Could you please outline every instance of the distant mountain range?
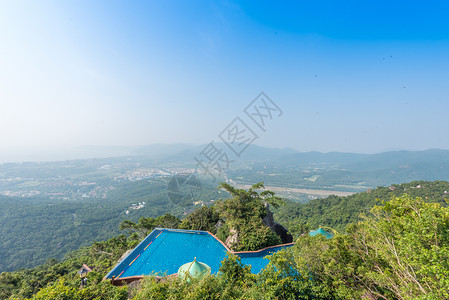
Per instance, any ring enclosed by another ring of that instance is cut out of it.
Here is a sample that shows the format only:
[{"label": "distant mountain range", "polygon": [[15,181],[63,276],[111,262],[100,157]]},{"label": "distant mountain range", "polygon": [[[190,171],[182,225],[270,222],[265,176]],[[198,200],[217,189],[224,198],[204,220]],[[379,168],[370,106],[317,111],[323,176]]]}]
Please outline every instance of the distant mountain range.
[{"label": "distant mountain range", "polygon": [[[283,149],[249,145],[240,157],[236,156],[225,143],[214,143],[215,147],[228,154],[232,162],[226,172],[228,178],[241,183],[251,183],[263,181],[268,185],[273,185],[319,189],[325,189],[345,191],[360,191],[380,186],[417,180],[449,180],[449,150],[437,149],[432,149],[421,151],[408,151],[404,150],[383,152],[378,154],[368,154],[333,152],[324,153],[315,151],[309,152],[301,152],[288,148]],[[191,167],[196,165],[194,157],[200,157],[200,153],[206,148],[207,144],[197,146],[185,144],[157,144],[129,148],[129,155],[150,156],[158,159],[160,164],[186,164]]]},{"label": "distant mountain range", "polygon": [[[49,257],[61,257],[68,251],[78,248],[80,244],[108,238],[118,233],[117,225],[126,218],[136,221],[142,216],[157,216],[168,212],[181,216],[203,204],[224,197],[215,188],[221,180],[229,180],[232,184],[247,185],[263,181],[265,185],[275,188],[277,195],[299,202],[305,202],[338,192],[357,192],[384,186],[388,189],[391,185],[421,180],[432,181],[449,181],[449,150],[434,149],[423,151],[393,151],[377,154],[301,152],[291,149],[279,149],[251,145],[238,157],[232,154],[227,145],[216,143],[216,147],[228,153],[233,161],[225,171],[225,176],[211,183],[204,174],[198,175],[194,169],[200,169],[194,159],[204,150],[207,144],[198,146],[182,144],[162,145],[153,145],[125,148],[91,148],[82,150],[97,158],[47,162],[9,163],[0,164],[0,260],[0,270],[11,270],[44,262]],[[194,174],[201,182],[201,198],[187,185],[176,186],[176,190],[168,188],[176,173]],[[183,196],[182,206],[169,195],[174,194]],[[129,208],[144,202],[148,204],[137,210]],[[109,158],[100,158],[109,151],[113,155]],[[319,206],[325,207],[325,201],[314,201]],[[446,189],[445,185],[439,191],[439,198]],[[184,192],[191,196],[184,199]]]},{"label": "distant mountain range", "polygon": [[282,155],[285,150],[268,150],[261,148],[254,148],[258,152],[258,157],[264,157],[264,151],[266,160],[252,163],[250,169],[243,170],[237,168],[229,171],[229,176],[243,178],[243,182],[247,183],[263,181],[270,185],[351,191],[359,191],[374,187],[418,180],[449,180],[449,150],[433,149],[422,151],[394,151],[377,154],[364,154],[332,152],[328,153],[314,152],[299,152]]},{"label": "distant mountain range", "polygon": [[[309,152],[301,152],[288,148],[283,149],[249,145],[240,157],[234,154],[226,144],[220,143],[214,143],[215,147],[227,153],[232,162],[225,171],[227,178],[239,183],[250,184],[255,182],[264,181],[266,185],[356,192],[379,186],[418,180],[449,180],[449,150],[433,149],[422,151],[392,151],[376,154],[366,154],[333,152],[325,153],[313,151]],[[182,166],[192,168],[198,167],[194,158],[199,157],[208,144],[200,145],[180,144],[158,144],[130,147],[89,146],[76,148],[73,153],[69,151],[66,156],[73,155],[78,158],[101,158],[107,161],[106,157],[114,157],[114,161],[118,161],[131,158],[135,162],[146,160],[152,161],[153,166]]]}]

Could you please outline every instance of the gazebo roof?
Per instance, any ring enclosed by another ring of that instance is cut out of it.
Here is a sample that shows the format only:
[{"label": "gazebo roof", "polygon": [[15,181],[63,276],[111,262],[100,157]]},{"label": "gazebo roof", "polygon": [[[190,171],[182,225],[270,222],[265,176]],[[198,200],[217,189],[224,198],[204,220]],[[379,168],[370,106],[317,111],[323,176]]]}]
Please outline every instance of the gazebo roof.
[{"label": "gazebo roof", "polygon": [[207,264],[200,262],[196,261],[196,256],[194,260],[194,261],[184,264],[178,269],[178,277],[182,279],[187,278],[185,279],[189,280],[189,278],[201,278],[203,277],[211,274],[211,269]]},{"label": "gazebo roof", "polygon": [[319,229],[311,231],[309,233],[310,236],[314,236],[318,234],[324,235],[323,236],[327,239],[331,239],[333,236],[334,235],[330,233],[321,228],[317,228]]}]

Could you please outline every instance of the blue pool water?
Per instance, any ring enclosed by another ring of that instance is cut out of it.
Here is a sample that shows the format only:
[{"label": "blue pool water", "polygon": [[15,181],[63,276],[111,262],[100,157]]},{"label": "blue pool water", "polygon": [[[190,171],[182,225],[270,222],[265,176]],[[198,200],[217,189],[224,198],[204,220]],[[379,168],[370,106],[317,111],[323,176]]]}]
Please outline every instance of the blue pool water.
[{"label": "blue pool water", "polygon": [[[132,276],[147,275],[168,275],[177,273],[179,267],[184,264],[192,261],[196,257],[197,261],[205,263],[211,267],[212,273],[217,273],[221,262],[225,257],[227,250],[219,241],[207,232],[201,231],[175,230],[158,228],[154,230],[121,262],[117,265],[109,273],[106,278],[118,277],[120,278]],[[289,246],[280,246],[254,253],[235,253],[241,257],[243,264],[252,265],[252,273],[257,273],[267,265],[269,261],[263,257]]]}]

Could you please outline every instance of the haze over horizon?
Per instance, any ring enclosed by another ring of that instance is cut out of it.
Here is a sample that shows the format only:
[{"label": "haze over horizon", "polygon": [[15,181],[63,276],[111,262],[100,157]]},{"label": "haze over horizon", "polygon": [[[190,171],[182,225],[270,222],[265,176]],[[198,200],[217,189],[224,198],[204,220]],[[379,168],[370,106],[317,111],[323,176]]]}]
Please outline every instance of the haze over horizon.
[{"label": "haze over horizon", "polygon": [[[196,153],[195,150],[200,151],[208,143],[202,144],[180,144],[175,143],[171,144],[160,144],[146,145],[124,146],[95,146],[91,145],[87,146],[81,146],[70,148],[56,148],[52,149],[46,148],[35,149],[33,150],[19,149],[9,152],[2,150],[0,152],[0,164],[5,163],[38,162],[42,162],[61,161],[83,159],[103,158],[107,158],[138,155],[146,155],[141,152],[137,153],[133,152],[137,149],[152,146],[167,146],[170,152],[166,153],[162,150],[152,152],[148,151],[146,154],[157,157],[162,157],[177,154],[189,149]],[[399,151],[415,151],[438,150],[449,151],[449,149],[436,148],[420,149],[405,149],[401,148],[395,149],[386,149],[376,152],[359,152],[349,151],[345,152],[339,151],[319,151],[315,150],[303,151],[289,147],[267,147],[265,148],[287,149],[301,153],[314,152],[329,153],[333,152],[363,154],[376,154]],[[220,148],[224,151],[231,153],[225,145],[221,143]],[[251,144],[248,148],[258,147],[266,147],[255,144]],[[242,158],[234,157],[235,159],[239,160]]]},{"label": "haze over horizon", "polygon": [[[329,1],[316,3],[291,1],[280,3],[242,1],[194,2],[168,1],[138,1],[134,2],[108,1],[41,1],[37,2],[1,1],[0,9],[0,161],[55,160],[70,158],[70,151],[84,145],[109,146],[185,143],[198,145],[220,140],[217,136],[237,117],[242,118],[258,136],[257,145],[276,148],[288,147],[300,151],[375,153],[391,150],[449,149],[449,140],[445,132],[449,127],[449,84],[449,3],[445,1],[411,1],[406,4],[383,1],[368,4],[355,1],[340,3]],[[245,117],[244,109],[263,90],[283,111],[281,116],[270,121],[265,132]]]}]

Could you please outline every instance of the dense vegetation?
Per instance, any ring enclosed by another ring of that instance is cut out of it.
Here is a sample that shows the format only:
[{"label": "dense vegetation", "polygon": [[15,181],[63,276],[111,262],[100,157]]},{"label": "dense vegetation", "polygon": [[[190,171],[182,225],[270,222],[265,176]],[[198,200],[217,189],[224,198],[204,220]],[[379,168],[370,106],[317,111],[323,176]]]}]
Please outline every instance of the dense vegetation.
[{"label": "dense vegetation", "polygon": [[404,196],[395,198],[381,206],[377,206],[364,216],[362,221],[349,227],[347,233],[327,240],[322,237],[300,237],[293,248],[271,255],[269,266],[256,276],[250,273],[249,267],[242,266],[236,258],[230,257],[222,262],[221,275],[208,277],[198,282],[188,283],[178,280],[157,283],[153,277],[146,278],[134,299],[331,299],[360,299],[364,297],[368,299],[447,299],[449,295],[449,234],[447,229],[449,225],[449,209],[442,207],[437,203],[424,203],[421,198]]},{"label": "dense vegetation", "polygon": [[[268,266],[258,274],[252,274],[249,266],[243,266],[237,257],[230,255],[222,263],[219,273],[190,283],[174,278],[167,280],[149,276],[141,284],[117,287],[101,280],[125,251],[136,246],[143,236],[156,227],[173,227],[214,231],[218,234],[221,229],[239,228],[239,234],[248,238],[239,240],[249,248],[261,238],[263,231],[258,222],[266,213],[264,202],[270,202],[274,207],[281,202],[270,191],[258,192],[262,185],[255,185],[248,191],[221,185],[233,196],[210,207],[203,206],[182,220],[173,215],[167,214],[154,218],[140,218],[138,222],[124,221],[121,225],[122,230],[128,231],[128,236],[121,235],[102,242],[98,242],[70,253],[61,262],[53,259],[38,267],[0,273],[0,299],[129,299],[292,299],[359,299],[365,297],[371,299],[449,299],[449,209],[447,203],[442,201],[447,182],[413,182],[408,184],[398,185],[393,189],[379,188],[368,193],[358,194],[369,204],[371,195],[381,195],[385,201],[379,202],[370,209],[365,206],[351,224],[347,225],[344,234],[338,234],[329,240],[319,236],[314,237],[304,236],[297,238],[295,246],[272,255]],[[86,287],[80,289],[80,278],[77,272],[83,263],[95,270],[87,274],[88,282]],[[421,197],[404,195],[404,189]],[[252,232],[246,232],[249,226],[253,221],[255,226]],[[303,220],[295,223],[298,227],[308,224]],[[357,199],[356,195],[347,198]]]},{"label": "dense vegetation", "polygon": [[[168,212],[181,217],[184,212],[195,209],[192,199],[186,197],[182,202],[174,203],[169,197],[167,191],[167,180],[158,180],[115,183],[115,189],[109,191],[107,199],[59,200],[51,200],[39,198],[26,198],[0,197],[0,272],[32,267],[43,263],[50,258],[62,259],[65,254],[78,248],[90,245],[92,242],[105,240],[120,234],[117,224],[125,220],[137,221],[141,217],[156,217]],[[203,184],[202,193],[194,201],[217,199],[222,196],[211,186]],[[128,209],[131,205],[140,202],[146,202],[145,206],[137,210]],[[128,210],[129,214],[124,213]]]},{"label": "dense vegetation", "polygon": [[[50,259],[44,264],[34,268],[28,269],[23,269],[12,272],[4,272],[0,274],[0,299],[16,298],[20,299],[34,297],[38,299],[93,299],[97,297],[101,299],[126,299],[127,293],[127,288],[116,288],[106,282],[102,282],[103,276],[110,270],[125,251],[136,246],[139,241],[138,237],[135,235],[128,237],[120,235],[103,242],[95,242],[89,247],[82,248],[76,251],[69,253],[64,260],[60,262],[54,259]],[[79,290],[80,282],[80,278],[77,272],[84,263],[90,266],[95,271],[88,273],[88,285],[87,289]]]},{"label": "dense vegetation", "polygon": [[[226,184],[222,184],[223,188],[233,196],[210,207],[204,206],[191,213],[182,221],[174,215],[166,214],[155,218],[151,217],[142,217],[136,222],[128,220],[122,221],[120,228],[129,234],[128,238],[122,235],[104,242],[95,242],[92,246],[80,249],[67,255],[65,261],[59,262],[54,259],[49,260],[44,264],[35,268],[24,270],[19,270],[11,273],[3,272],[0,278],[0,285],[2,292],[0,299],[6,298],[12,295],[23,297],[29,297],[50,283],[54,284],[35,295],[39,299],[51,298],[54,293],[68,293],[74,298],[86,299],[90,297],[96,297],[97,293],[104,293],[105,300],[112,295],[124,295],[121,290],[117,290],[99,281],[115,263],[120,255],[128,249],[132,248],[152,230],[157,227],[208,230],[217,234],[217,224],[219,220],[223,225],[218,228],[220,234],[226,237],[232,232],[236,233],[235,243],[229,246],[239,250],[243,249],[254,250],[280,243],[279,237],[269,228],[263,224],[262,219],[267,213],[265,202],[276,206],[282,201],[268,190],[259,193],[255,190],[263,188],[263,184],[259,183],[247,191],[234,188]],[[76,272],[84,263],[90,265],[95,269],[90,278],[94,285],[98,284],[102,291],[98,291],[93,288],[79,291],[76,286],[80,284]]]},{"label": "dense vegetation", "polygon": [[[321,236],[299,238],[295,246],[272,255],[268,266],[257,275],[250,273],[250,266],[243,266],[237,257],[230,255],[222,262],[219,274],[188,282],[175,278],[164,280],[149,276],[138,286],[115,287],[106,282],[100,282],[101,278],[125,249],[135,246],[138,242],[137,233],[128,237],[122,236],[84,248],[70,254],[64,262],[49,261],[44,265],[32,269],[0,274],[0,298],[5,299],[9,297],[41,299],[254,299],[357,299],[365,297],[371,299],[447,299],[449,295],[449,231],[449,209],[438,203],[426,203],[421,199],[405,195],[373,207],[359,222],[348,227],[346,232],[328,240]],[[89,273],[87,287],[80,289],[76,270],[85,262],[96,270]],[[166,221],[173,218],[165,216]]]},{"label": "dense vegetation", "polygon": [[[196,168],[191,158],[204,147],[172,155],[160,155],[157,160],[149,155],[51,162],[0,163],[0,271],[11,271],[23,267],[27,268],[42,264],[49,258],[62,259],[66,253],[97,241],[105,240],[120,234],[116,225],[127,219],[136,223],[140,217],[155,217],[168,213],[182,218],[204,203],[193,203],[203,201],[206,205],[225,196],[202,180],[202,189],[191,188],[192,195],[190,199],[183,197],[183,191],[172,187],[170,175],[187,168]],[[448,180],[449,152],[444,150],[410,151],[400,151],[369,155],[345,153],[321,153],[315,152],[301,153],[291,150],[270,149],[252,145],[226,172],[226,177],[238,183],[268,182],[273,186],[303,187],[330,190],[359,191],[381,185],[389,185],[393,182],[404,182],[419,179],[435,180],[439,179]],[[357,195],[352,198],[332,197],[312,202],[304,207],[289,203],[276,214],[277,220],[288,227],[293,234],[306,231],[307,227],[330,226],[342,231],[346,224],[357,221],[357,214],[373,207],[375,198],[388,199],[393,195],[400,195],[406,188],[401,188],[387,195],[388,189],[381,193],[375,190],[370,194]],[[139,171],[157,169],[166,175],[142,177]],[[145,207],[125,213],[131,205],[140,202],[146,202]],[[310,195],[287,195],[293,198],[306,201]],[[406,190],[412,195],[417,195],[418,189]],[[224,239],[227,234],[224,227],[221,235]],[[171,154],[176,153],[179,149],[172,147]],[[140,154],[145,154],[142,148]]]},{"label": "dense vegetation", "polygon": [[259,193],[255,190],[264,188],[262,183],[253,185],[248,191],[241,189],[237,189],[228,184],[222,183],[221,186],[233,197],[219,203],[218,207],[221,217],[224,221],[224,225],[217,229],[217,235],[221,240],[226,241],[229,247],[235,251],[252,251],[274,245],[281,244],[281,240],[279,236],[263,222],[263,218],[268,214],[267,205],[271,204],[276,207],[283,203],[281,199],[275,196],[273,192],[269,191],[263,191]]},{"label": "dense vegetation", "polygon": [[263,218],[268,214],[268,204],[277,207],[284,202],[272,192],[267,190],[260,192],[256,191],[264,188],[263,183],[259,183],[254,185],[248,190],[234,188],[230,185],[225,183],[221,183],[220,187],[229,193],[232,197],[217,202],[211,207],[204,206],[191,213],[182,221],[173,216],[168,214],[155,218],[140,218],[138,222],[126,221],[122,222],[120,228],[125,229],[138,234],[141,238],[145,237],[148,233],[156,227],[177,228],[193,230],[201,230],[208,231],[218,236],[227,246],[235,251],[252,251],[261,249],[269,246],[281,244],[281,239],[274,231],[263,222]]},{"label": "dense vegetation", "polygon": [[320,199],[316,199],[304,204],[289,202],[287,205],[280,207],[278,211],[274,213],[276,219],[287,227],[293,234],[297,235],[302,233],[308,229],[315,229],[321,226],[328,226],[340,232],[344,231],[346,225],[357,222],[360,214],[369,211],[376,204],[380,204],[379,199],[384,200],[388,200],[395,196],[400,196],[405,193],[413,197],[421,197],[427,201],[439,203],[446,205],[445,199],[449,199],[449,182],[443,181],[436,181],[432,182],[424,181],[415,181],[410,183],[398,184],[394,184],[388,187],[379,187],[375,189],[345,197],[331,196]]}]

